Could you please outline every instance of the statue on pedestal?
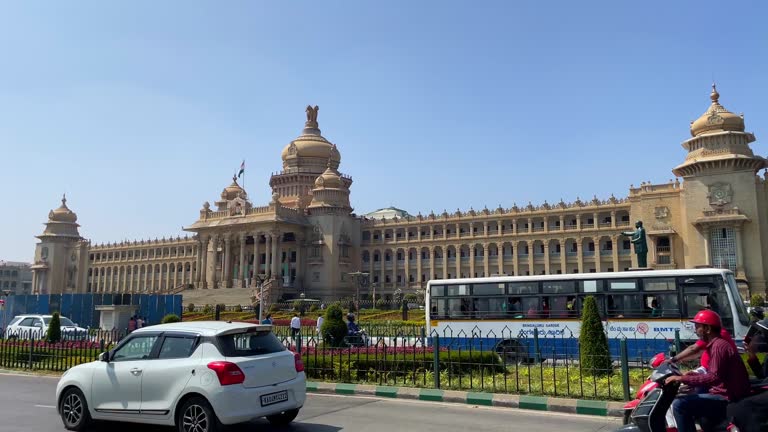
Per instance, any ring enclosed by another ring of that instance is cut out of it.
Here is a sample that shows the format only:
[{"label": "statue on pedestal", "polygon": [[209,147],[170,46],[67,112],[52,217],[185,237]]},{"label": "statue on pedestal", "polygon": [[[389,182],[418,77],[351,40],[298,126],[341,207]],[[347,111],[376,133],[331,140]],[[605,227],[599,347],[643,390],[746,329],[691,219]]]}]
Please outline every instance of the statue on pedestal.
[{"label": "statue on pedestal", "polygon": [[637,221],[635,225],[636,229],[635,231],[622,232],[622,235],[630,237],[630,241],[634,244],[635,254],[637,255],[638,265],[639,268],[647,268],[647,257],[648,249],[645,230],[642,221]]}]

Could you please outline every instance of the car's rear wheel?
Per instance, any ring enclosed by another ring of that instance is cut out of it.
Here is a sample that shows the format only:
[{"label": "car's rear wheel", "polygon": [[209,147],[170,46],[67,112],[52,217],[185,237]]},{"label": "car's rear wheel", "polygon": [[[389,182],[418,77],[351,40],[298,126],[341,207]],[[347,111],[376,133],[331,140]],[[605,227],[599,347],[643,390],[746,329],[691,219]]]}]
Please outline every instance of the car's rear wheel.
[{"label": "car's rear wheel", "polygon": [[286,425],[292,422],[297,416],[299,412],[299,408],[295,409],[289,410],[274,415],[271,415],[266,417],[269,422],[273,425]]},{"label": "car's rear wheel", "polygon": [[59,410],[62,420],[66,429],[74,431],[82,431],[90,424],[91,420],[90,415],[84,395],[78,388],[69,388],[62,396],[60,401]]},{"label": "car's rear wheel", "polygon": [[220,430],[220,423],[208,401],[203,398],[195,397],[186,401],[182,407],[177,422],[179,432],[216,432]]}]

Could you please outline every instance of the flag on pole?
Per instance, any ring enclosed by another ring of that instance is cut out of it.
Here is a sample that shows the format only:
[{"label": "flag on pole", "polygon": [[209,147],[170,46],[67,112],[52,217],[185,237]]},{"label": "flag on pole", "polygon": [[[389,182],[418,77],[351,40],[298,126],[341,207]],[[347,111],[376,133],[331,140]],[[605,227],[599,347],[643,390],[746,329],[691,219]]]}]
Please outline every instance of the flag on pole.
[{"label": "flag on pole", "polygon": [[245,161],[243,160],[240,167],[238,174],[238,178],[242,176],[244,174],[245,166]]}]

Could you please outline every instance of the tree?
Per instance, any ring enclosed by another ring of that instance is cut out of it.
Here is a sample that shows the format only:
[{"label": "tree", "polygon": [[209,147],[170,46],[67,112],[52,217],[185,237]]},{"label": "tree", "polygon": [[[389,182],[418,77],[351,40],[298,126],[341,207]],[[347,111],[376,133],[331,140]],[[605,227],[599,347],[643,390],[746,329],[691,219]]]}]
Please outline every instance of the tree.
[{"label": "tree", "polygon": [[608,343],[602,322],[598,312],[597,303],[593,296],[588,296],[584,301],[582,313],[582,318],[580,335],[579,339],[582,370],[593,375],[605,375],[611,372],[611,361]]},{"label": "tree", "polygon": [[383,299],[379,298],[375,303],[376,310],[377,309],[386,309],[387,307],[387,302]]},{"label": "tree", "polygon": [[338,305],[334,304],[328,307],[325,314],[325,318],[321,327],[321,335],[324,342],[326,344],[333,347],[340,347],[344,345],[344,339],[347,334],[348,330],[343,318],[343,311]]},{"label": "tree", "polygon": [[750,307],[760,307],[764,306],[764,297],[758,294],[753,294],[750,299]]},{"label": "tree", "polygon": [[51,320],[49,326],[46,337],[46,341],[50,343],[58,343],[61,339],[61,331],[60,316],[58,312],[54,312]]},{"label": "tree", "polygon": [[195,311],[195,304],[193,303],[189,303],[187,307],[187,311],[190,313],[196,312]]},{"label": "tree", "polygon": [[163,317],[163,318],[161,322],[163,324],[180,322],[181,320],[178,315],[174,314],[168,314]]},{"label": "tree", "polygon": [[207,315],[212,313],[212,307],[210,304],[206,304],[203,309],[203,314]]}]

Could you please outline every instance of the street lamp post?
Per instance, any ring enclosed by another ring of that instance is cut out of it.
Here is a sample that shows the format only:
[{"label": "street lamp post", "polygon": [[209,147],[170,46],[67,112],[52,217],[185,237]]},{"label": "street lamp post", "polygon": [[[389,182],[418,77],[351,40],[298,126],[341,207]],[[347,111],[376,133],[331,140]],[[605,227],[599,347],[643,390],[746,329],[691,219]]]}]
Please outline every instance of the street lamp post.
[{"label": "street lamp post", "polygon": [[7,299],[10,295],[11,294],[11,290],[4,290],[2,291],[3,297],[3,303],[0,307],[3,311],[3,325],[1,330],[0,328],[0,336],[6,337],[4,333],[6,329],[7,319]]},{"label": "street lamp post", "polygon": [[356,292],[355,307],[358,313],[360,309],[359,303],[360,289],[368,285],[368,281],[369,273],[365,272],[355,271],[357,272],[350,272],[349,275],[355,277],[357,281],[356,288]]},{"label": "street lamp post", "polygon": [[254,278],[256,282],[259,289],[259,302],[258,321],[259,325],[262,321],[262,318],[264,305],[263,290],[263,283],[264,279],[257,273],[255,273]]}]

